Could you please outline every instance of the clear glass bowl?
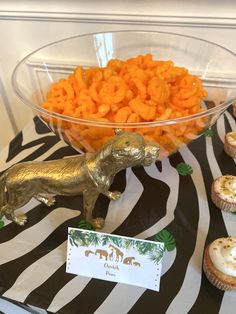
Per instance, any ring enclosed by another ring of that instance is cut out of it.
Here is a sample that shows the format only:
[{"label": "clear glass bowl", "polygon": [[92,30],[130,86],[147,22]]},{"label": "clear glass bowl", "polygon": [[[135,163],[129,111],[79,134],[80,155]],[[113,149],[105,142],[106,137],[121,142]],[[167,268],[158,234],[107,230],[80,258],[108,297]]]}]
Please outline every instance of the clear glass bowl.
[{"label": "clear glass bowl", "polygon": [[[213,125],[219,117],[236,99],[236,57],[234,53],[216,44],[193,37],[170,33],[142,31],[119,31],[112,32],[88,34],[74,37],[55,42],[41,48],[24,58],[15,68],[12,78],[13,87],[16,93],[24,103],[31,107],[34,112],[57,134],[73,147],[79,150],[94,152],[115,135],[114,130],[118,128],[141,133],[145,139],[157,142],[161,147],[160,159],[175,152],[183,145],[188,143],[199,136],[207,129]],[[202,81],[204,88],[208,94],[202,103],[203,112],[179,118],[157,121],[133,123],[116,123],[77,118],[49,111],[41,107],[52,83],[68,76],[78,65],[84,68],[97,67],[104,67],[110,59],[126,59],[151,53],[155,60],[172,60],[176,66],[187,68],[191,74],[198,76]]]}]

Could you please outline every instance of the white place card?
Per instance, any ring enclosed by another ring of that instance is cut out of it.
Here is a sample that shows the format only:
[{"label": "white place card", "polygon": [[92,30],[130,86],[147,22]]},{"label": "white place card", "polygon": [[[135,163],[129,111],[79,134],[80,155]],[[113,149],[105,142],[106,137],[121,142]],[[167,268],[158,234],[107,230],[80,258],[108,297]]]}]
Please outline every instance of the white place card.
[{"label": "white place card", "polygon": [[81,229],[69,228],[68,237],[67,257],[66,272],[94,278],[144,287],[152,290],[159,291],[162,261],[164,250],[164,243],[137,239]]}]

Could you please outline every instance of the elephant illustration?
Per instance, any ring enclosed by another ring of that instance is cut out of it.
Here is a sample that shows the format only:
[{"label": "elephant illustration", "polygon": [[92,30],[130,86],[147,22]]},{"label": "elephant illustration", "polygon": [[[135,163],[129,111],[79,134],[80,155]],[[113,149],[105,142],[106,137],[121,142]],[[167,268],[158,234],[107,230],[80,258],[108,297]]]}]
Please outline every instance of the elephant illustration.
[{"label": "elephant illustration", "polygon": [[94,252],[90,250],[86,250],[84,253],[87,258],[90,254],[94,254]]},{"label": "elephant illustration", "polygon": [[131,265],[133,260],[135,260],[135,257],[126,257],[125,259],[124,257],[123,264]]},{"label": "elephant illustration", "polygon": [[108,252],[106,250],[98,249],[95,251],[95,255],[99,254],[99,258],[102,259],[104,257],[106,261],[108,258]]}]

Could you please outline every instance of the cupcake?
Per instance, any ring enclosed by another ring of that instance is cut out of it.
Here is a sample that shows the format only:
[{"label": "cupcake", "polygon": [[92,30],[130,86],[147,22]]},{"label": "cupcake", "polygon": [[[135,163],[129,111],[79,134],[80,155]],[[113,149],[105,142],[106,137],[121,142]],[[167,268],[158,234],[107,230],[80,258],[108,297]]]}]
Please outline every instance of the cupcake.
[{"label": "cupcake", "polygon": [[231,157],[236,158],[236,132],[229,132],[225,135],[225,139],[224,148],[225,152]]},{"label": "cupcake", "polygon": [[229,291],[236,291],[236,237],[228,237],[226,238],[220,238],[211,243],[205,250],[204,254],[203,263],[203,269],[208,280],[216,287],[222,290]]},{"label": "cupcake", "polygon": [[229,212],[236,212],[236,176],[230,175],[226,175],[216,178],[213,183],[212,182],[211,193],[211,198],[213,202],[216,206],[222,210]]},{"label": "cupcake", "polygon": [[233,115],[236,119],[236,103],[234,103],[233,106]]}]

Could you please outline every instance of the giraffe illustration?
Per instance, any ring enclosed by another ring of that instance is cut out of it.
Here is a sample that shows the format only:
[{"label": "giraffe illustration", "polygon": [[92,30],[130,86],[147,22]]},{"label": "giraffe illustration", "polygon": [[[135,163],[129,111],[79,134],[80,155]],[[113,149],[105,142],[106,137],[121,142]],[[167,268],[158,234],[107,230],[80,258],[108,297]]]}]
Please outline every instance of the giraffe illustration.
[{"label": "giraffe illustration", "polygon": [[113,261],[114,254],[114,250],[115,249],[111,248],[111,253],[109,255],[109,260],[112,261]]},{"label": "giraffe illustration", "polygon": [[106,250],[98,249],[95,251],[95,255],[99,254],[99,258],[102,259],[104,256],[107,261],[108,257],[108,252]]},{"label": "giraffe illustration", "polygon": [[128,264],[128,265],[132,264],[132,261],[136,258],[134,257],[126,257],[125,259],[124,257],[123,264]]},{"label": "giraffe illustration", "polygon": [[115,261],[117,262],[121,261],[122,263],[123,257],[124,255],[122,251],[113,245],[111,244],[110,243],[109,248],[114,249],[116,257]]},{"label": "giraffe illustration", "polygon": [[94,254],[94,252],[90,250],[86,250],[84,253],[84,254],[87,258],[90,254]]}]

